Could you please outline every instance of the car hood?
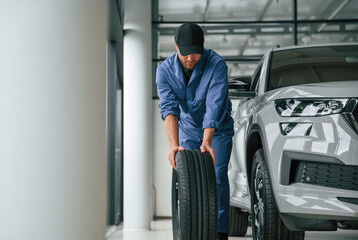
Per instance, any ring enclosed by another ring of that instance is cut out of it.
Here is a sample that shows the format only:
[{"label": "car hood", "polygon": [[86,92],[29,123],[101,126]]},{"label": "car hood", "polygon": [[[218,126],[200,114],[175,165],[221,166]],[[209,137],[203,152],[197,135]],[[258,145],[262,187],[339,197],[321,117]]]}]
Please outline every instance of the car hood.
[{"label": "car hood", "polygon": [[358,97],[358,80],[354,81],[350,81],[330,82],[309,84],[290,86],[277,89],[271,91],[266,93],[266,100],[271,100],[291,98],[331,98],[354,97]]}]

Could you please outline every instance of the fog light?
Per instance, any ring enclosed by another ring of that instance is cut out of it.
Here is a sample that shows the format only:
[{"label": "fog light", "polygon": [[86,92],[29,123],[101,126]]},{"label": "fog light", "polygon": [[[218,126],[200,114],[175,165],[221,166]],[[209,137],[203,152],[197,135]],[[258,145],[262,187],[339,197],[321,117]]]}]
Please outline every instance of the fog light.
[{"label": "fog light", "polygon": [[314,123],[302,123],[292,122],[288,122],[286,123],[280,123],[280,128],[282,135],[293,136],[307,136],[310,134],[313,124]]}]

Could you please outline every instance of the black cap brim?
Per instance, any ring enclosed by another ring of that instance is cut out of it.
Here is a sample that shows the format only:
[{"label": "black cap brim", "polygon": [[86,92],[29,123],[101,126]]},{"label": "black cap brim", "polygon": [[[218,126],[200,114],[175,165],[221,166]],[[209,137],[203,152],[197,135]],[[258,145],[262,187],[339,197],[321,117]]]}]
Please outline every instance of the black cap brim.
[{"label": "black cap brim", "polygon": [[202,55],[204,51],[204,49],[202,45],[194,45],[186,46],[182,46],[178,45],[180,53],[182,56],[186,56],[192,54],[198,54]]}]

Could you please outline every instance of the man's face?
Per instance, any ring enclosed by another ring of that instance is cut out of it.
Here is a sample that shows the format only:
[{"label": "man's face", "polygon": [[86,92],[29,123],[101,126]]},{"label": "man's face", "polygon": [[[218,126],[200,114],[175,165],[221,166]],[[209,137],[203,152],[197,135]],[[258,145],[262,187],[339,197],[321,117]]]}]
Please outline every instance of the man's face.
[{"label": "man's face", "polygon": [[183,65],[188,69],[193,69],[200,60],[201,59],[201,55],[199,54],[192,54],[184,56],[181,55],[177,44],[175,44],[178,54],[178,56]]}]

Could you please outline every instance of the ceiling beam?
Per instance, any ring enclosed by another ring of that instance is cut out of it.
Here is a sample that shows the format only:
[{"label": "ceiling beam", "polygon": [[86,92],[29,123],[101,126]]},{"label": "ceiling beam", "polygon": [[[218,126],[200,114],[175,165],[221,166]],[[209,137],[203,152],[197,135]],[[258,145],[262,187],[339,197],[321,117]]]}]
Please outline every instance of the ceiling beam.
[{"label": "ceiling beam", "polygon": [[[267,35],[288,34],[292,34],[292,30],[290,30],[291,25],[257,25],[253,26],[213,26],[203,27],[205,35],[220,35],[224,34],[229,35],[253,35],[251,34],[260,35]],[[337,25],[339,26],[337,30],[323,30],[319,33],[331,34],[338,33],[348,33],[352,34],[357,33],[357,29],[348,30],[342,22],[341,24],[329,24],[332,25]],[[159,27],[158,30],[162,36],[169,35],[174,35],[175,33],[176,27]],[[308,32],[305,30],[300,30],[300,25],[297,32],[299,34],[305,34]],[[356,24],[358,25],[358,21]]]},{"label": "ceiling beam", "polygon": [[[325,12],[331,12],[322,16],[327,16],[326,18],[329,20],[331,20],[337,16],[342,10],[350,1],[351,0],[345,0],[341,1],[334,1],[326,8]],[[327,25],[327,23],[324,23],[318,27],[315,31],[316,32],[321,32]]]},{"label": "ceiling beam", "polygon": [[[224,25],[228,25],[232,24],[239,25],[245,25],[266,24],[292,24],[295,22],[292,20],[265,20],[257,21],[253,20],[255,21],[194,21],[199,25],[218,25],[216,24]],[[326,23],[347,23],[358,22],[358,18],[353,18],[349,19],[330,19],[332,20],[326,19],[304,20],[297,20],[298,25],[299,24],[305,24]],[[162,25],[180,25],[184,23],[190,22],[192,21],[152,21],[152,24]]]}]

